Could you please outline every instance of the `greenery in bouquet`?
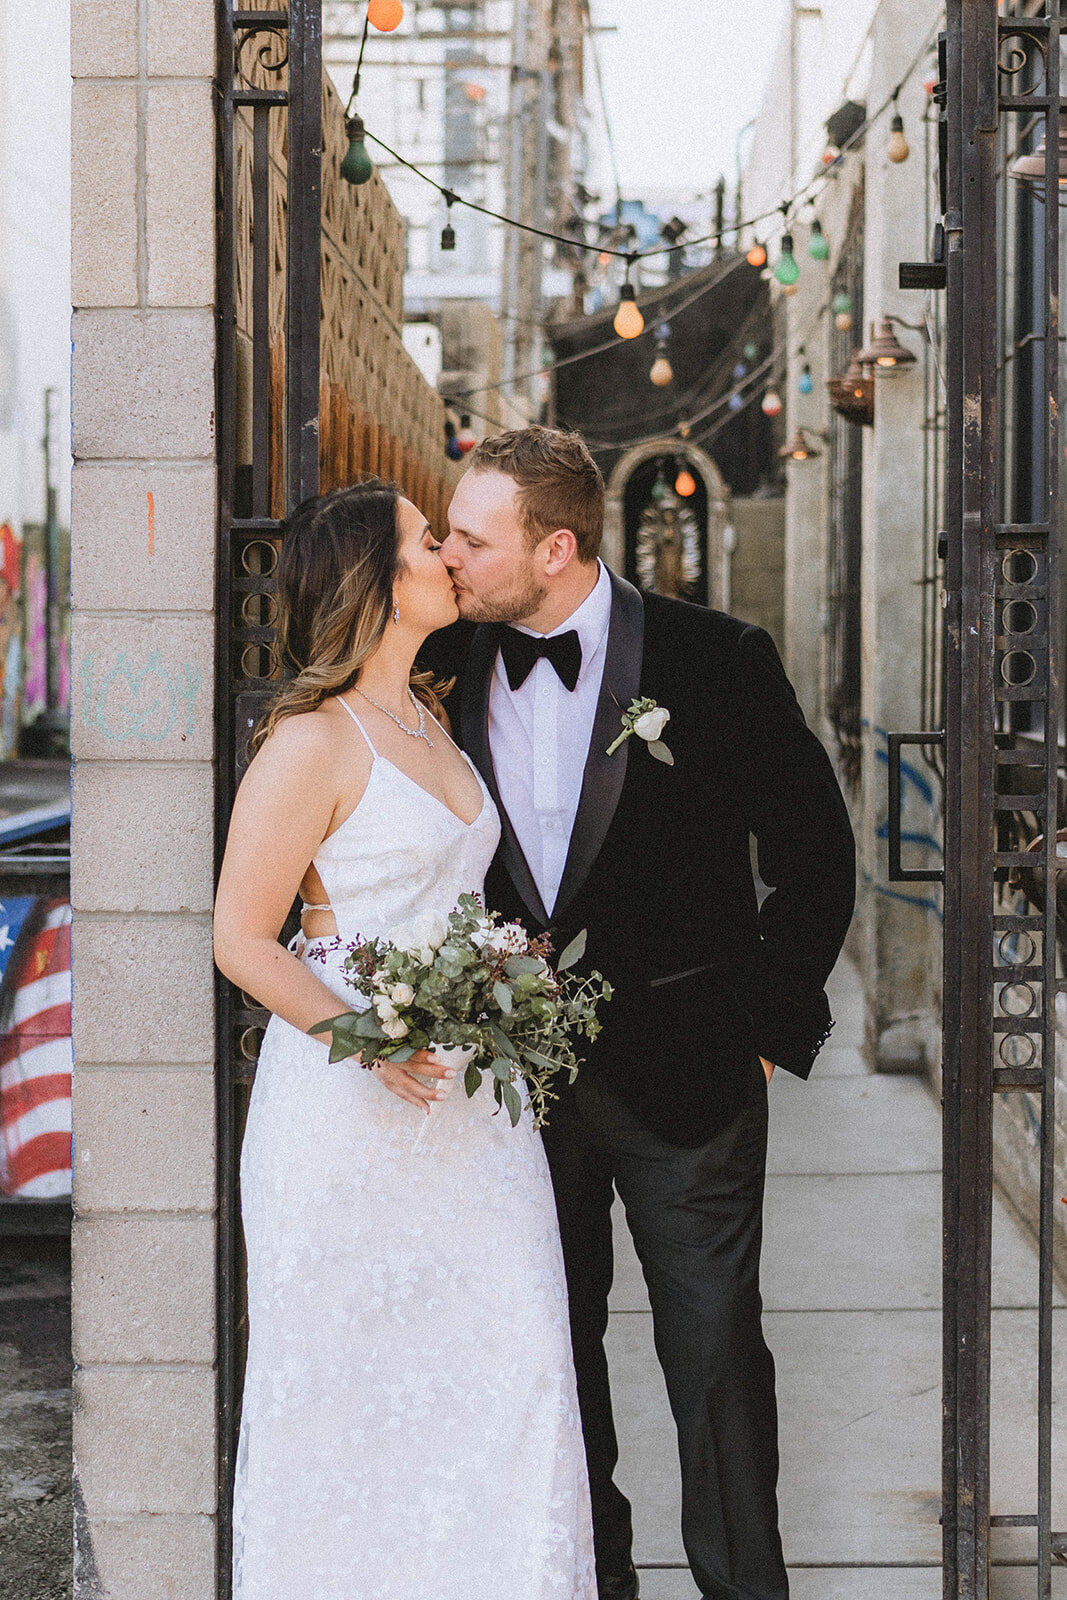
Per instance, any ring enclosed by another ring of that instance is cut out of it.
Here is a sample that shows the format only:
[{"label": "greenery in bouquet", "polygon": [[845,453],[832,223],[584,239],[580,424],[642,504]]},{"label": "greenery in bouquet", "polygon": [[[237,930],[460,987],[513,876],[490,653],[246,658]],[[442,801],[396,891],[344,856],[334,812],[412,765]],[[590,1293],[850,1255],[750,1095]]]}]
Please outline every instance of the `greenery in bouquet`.
[{"label": "greenery in bouquet", "polygon": [[520,923],[507,923],[466,894],[446,920],[426,914],[391,940],[357,941],[343,963],[353,990],[354,1010],[319,1023],[310,1031],[331,1033],[331,1062],[358,1055],[366,1066],[378,1058],[404,1062],[422,1048],[462,1046],[476,1050],[463,1076],[467,1096],[475,1094],[486,1071],[491,1075],[496,1103],[506,1109],[513,1126],[520,1120],[522,1104],[516,1082],[526,1081],[535,1128],[544,1125],[549,1102],[558,1097],[551,1084],[561,1072],[573,1083],[580,1064],[573,1045],[576,1036],[594,1040],[600,1029],[596,1006],[611,997],[611,987],[596,971],[581,979],[569,971],[583,956],[587,939],[584,931],[564,950],[553,968],[548,936],[532,940]]}]

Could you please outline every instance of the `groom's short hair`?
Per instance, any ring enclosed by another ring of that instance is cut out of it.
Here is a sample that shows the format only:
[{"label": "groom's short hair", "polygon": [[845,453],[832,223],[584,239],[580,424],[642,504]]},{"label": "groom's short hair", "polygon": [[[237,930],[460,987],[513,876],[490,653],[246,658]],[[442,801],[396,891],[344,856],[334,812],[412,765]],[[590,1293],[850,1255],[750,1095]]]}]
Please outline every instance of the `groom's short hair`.
[{"label": "groom's short hair", "polygon": [[498,471],[512,477],[519,486],[519,503],[527,539],[531,547],[556,530],[564,527],[575,534],[578,559],[590,563],[597,559],[603,534],[605,494],[603,476],[581,436],[575,432],[536,425],[506,431],[483,440],[469,455],[469,469]]}]

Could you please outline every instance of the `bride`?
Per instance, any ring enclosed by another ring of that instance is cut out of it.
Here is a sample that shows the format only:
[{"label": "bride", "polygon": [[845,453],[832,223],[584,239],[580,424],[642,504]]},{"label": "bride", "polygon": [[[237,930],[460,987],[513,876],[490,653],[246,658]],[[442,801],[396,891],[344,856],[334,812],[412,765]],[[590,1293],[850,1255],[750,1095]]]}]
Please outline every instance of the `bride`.
[{"label": "bride", "polygon": [[[278,692],[234,806],[215,910],[215,956],[225,976],[272,1010],[254,1084],[241,1159],[241,1203],[248,1258],[249,1343],[233,1505],[234,1600],[596,1600],[588,1492],[569,1341],[566,1291],[551,1187],[542,1147],[527,1113],[513,1130],[485,1085],[471,1100],[425,1057],[407,1064],[329,1061],[327,1043],[307,1031],[351,1002],[340,964],[353,939],[394,936],[420,915],[448,915],[461,893],[479,891],[499,838],[499,820],[482,780],[442,727],[433,683],[411,670],[425,636],[457,618],[455,595],[425,517],[392,486],[374,480],[305,502],[292,517],[279,564],[280,638],[292,677]],[[304,902],[301,932],[288,952],[277,938],[297,892]]]}]

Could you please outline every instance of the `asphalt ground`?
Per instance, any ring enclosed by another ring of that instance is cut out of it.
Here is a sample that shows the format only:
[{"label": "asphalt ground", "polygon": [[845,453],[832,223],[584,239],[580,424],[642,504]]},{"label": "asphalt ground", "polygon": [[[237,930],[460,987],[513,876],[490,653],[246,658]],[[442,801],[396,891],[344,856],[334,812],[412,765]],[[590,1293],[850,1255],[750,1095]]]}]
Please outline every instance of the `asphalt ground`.
[{"label": "asphalt ground", "polygon": [[0,1238],[0,1600],[72,1600],[70,1252],[67,1238]]}]

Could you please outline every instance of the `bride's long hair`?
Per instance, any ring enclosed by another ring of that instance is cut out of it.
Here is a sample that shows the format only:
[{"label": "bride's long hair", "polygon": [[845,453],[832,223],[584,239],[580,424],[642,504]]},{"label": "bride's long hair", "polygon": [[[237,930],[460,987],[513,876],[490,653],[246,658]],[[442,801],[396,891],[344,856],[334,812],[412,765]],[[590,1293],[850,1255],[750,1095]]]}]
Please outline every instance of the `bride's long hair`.
[{"label": "bride's long hair", "polygon": [[[379,645],[394,609],[393,586],[402,565],[397,512],[400,493],[396,485],[374,478],[306,500],[290,515],[277,572],[278,638],[283,666],[292,675],[283,683],[249,743],[253,755],[283,719],[317,709],[327,698],[345,693],[355,685],[365,663]],[[437,715],[450,685],[438,683],[431,672],[412,672],[411,690]]]}]

